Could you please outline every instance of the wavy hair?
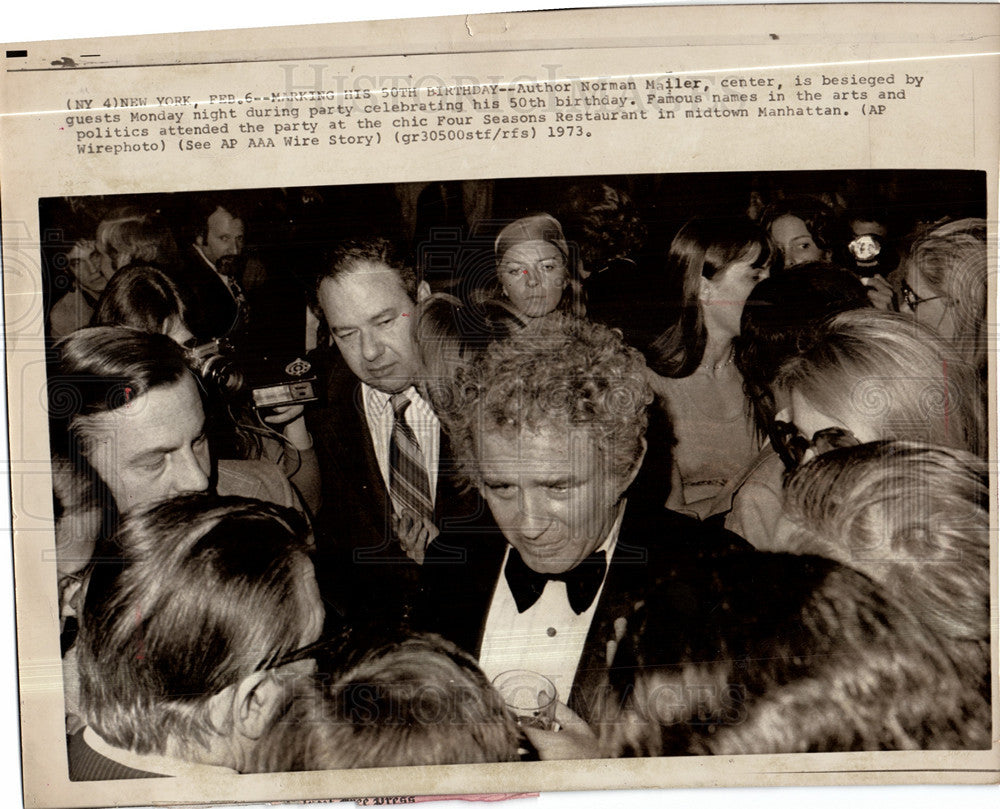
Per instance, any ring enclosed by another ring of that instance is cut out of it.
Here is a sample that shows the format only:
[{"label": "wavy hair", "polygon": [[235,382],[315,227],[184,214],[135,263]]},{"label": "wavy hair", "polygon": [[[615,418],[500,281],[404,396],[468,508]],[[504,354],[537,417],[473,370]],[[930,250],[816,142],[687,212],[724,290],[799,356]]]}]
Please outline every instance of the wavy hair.
[{"label": "wavy hair", "polygon": [[960,356],[975,367],[985,382],[989,344],[987,313],[987,277],[988,259],[986,221],[979,218],[967,218],[938,225],[923,231],[912,240],[903,263],[917,271],[921,280],[933,290],[934,294],[948,299],[952,309],[956,332],[951,340]]},{"label": "wavy hair", "polygon": [[869,424],[879,439],[911,439],[984,454],[986,450],[985,416],[977,378],[971,367],[962,362],[949,344],[928,328],[901,314],[860,308],[837,315],[819,328],[811,347],[782,365],[773,387],[798,392],[818,410],[834,418],[856,416]]},{"label": "wavy hair", "polygon": [[916,442],[884,441],[828,451],[800,467],[786,485],[786,515],[803,529],[792,538],[790,550],[823,555],[849,565],[883,584],[895,599],[906,602],[939,636],[989,643],[989,526],[987,470],[985,462],[968,452]]},{"label": "wavy hair", "polygon": [[142,264],[133,264],[123,268],[112,276],[101,295],[91,321],[91,326],[125,326],[150,333],[165,333],[166,322],[173,317],[185,323],[188,308],[181,290],[167,274],[158,268]]},{"label": "wavy hair", "polygon": [[566,191],[563,218],[567,232],[576,237],[580,246],[580,257],[585,269],[591,272],[599,272],[615,259],[624,259],[634,261],[642,249],[646,239],[647,231],[640,218],[631,197],[625,192],[600,181],[592,181],[573,185]]},{"label": "wavy hair", "polygon": [[836,242],[836,221],[833,209],[820,198],[808,195],[796,195],[772,202],[762,211],[759,222],[771,245],[771,249],[778,258],[780,266],[773,268],[779,273],[784,266],[782,253],[771,237],[771,229],[776,220],[784,216],[791,216],[801,220],[818,248],[823,251],[832,250]]},{"label": "wavy hair", "polygon": [[641,353],[625,344],[620,334],[603,326],[556,311],[488,347],[479,362],[459,376],[458,405],[447,421],[460,473],[471,486],[481,482],[477,461],[481,437],[498,430],[516,432],[535,431],[553,425],[561,432],[585,427],[593,435],[612,475],[619,480],[625,479],[642,457],[645,448],[646,408],[653,401]]}]

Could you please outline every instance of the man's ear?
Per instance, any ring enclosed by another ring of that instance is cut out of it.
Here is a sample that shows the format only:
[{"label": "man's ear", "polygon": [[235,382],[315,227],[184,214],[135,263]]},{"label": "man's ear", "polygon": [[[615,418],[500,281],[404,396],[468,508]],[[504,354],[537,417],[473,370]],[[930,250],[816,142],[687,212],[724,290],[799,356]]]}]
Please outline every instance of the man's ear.
[{"label": "man's ear", "polygon": [[648,443],[644,435],[641,439],[641,451],[629,471],[620,483],[618,494],[618,498],[620,498],[636,478],[640,468],[648,447]]},{"label": "man's ear", "polygon": [[199,233],[195,236],[194,243],[199,247],[204,247],[205,239],[203,235]]},{"label": "man's ear", "polygon": [[416,302],[420,303],[427,299],[432,294],[429,284],[425,281],[421,281],[417,286],[417,295]]},{"label": "man's ear", "polygon": [[284,704],[287,694],[287,688],[273,672],[263,671],[248,675],[235,686],[235,698],[232,704],[234,729],[247,739],[260,739],[271,725],[274,717]]}]

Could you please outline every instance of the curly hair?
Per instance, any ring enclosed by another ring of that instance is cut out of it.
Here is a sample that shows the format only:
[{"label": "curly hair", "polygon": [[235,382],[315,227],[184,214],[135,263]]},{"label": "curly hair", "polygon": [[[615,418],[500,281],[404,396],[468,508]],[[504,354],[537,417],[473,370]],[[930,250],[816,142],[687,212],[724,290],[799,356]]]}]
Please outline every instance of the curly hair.
[{"label": "curly hair", "polygon": [[[768,236],[772,250],[777,257],[783,255],[771,236],[771,230],[776,221],[785,216],[791,216],[801,220],[818,248],[823,251],[831,250],[835,243],[835,230],[836,224],[833,209],[820,198],[806,195],[783,198],[773,202],[765,208],[760,217],[760,225]],[[780,272],[784,265],[782,256],[781,267],[775,266],[774,269]]]},{"label": "curly hair", "polygon": [[482,480],[478,468],[479,443],[483,435],[494,431],[536,431],[552,424],[562,429],[585,427],[591,431],[610,470],[617,479],[625,479],[644,454],[647,420],[646,409],[653,399],[641,353],[626,345],[619,332],[557,311],[487,348],[479,362],[459,375],[456,401],[460,403],[446,420],[461,475],[473,487]]},{"label": "curly hair", "polygon": [[564,216],[568,232],[580,242],[580,257],[586,269],[592,272],[603,269],[611,260],[618,258],[634,259],[645,243],[647,232],[629,195],[603,182],[594,181],[573,185],[567,192]]}]

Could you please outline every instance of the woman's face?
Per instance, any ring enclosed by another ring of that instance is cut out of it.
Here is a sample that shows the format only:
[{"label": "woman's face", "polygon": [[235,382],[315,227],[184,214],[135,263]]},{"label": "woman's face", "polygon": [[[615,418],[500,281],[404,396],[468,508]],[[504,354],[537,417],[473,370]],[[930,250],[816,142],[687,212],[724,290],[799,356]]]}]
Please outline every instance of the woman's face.
[{"label": "woman's face", "polygon": [[952,340],[956,335],[955,310],[954,301],[942,291],[935,288],[925,281],[919,270],[912,262],[908,261],[899,304],[900,311],[911,316],[920,323],[934,330],[947,340]]},{"label": "woman's face", "polygon": [[760,245],[753,245],[737,260],[727,265],[711,279],[703,279],[702,298],[706,323],[709,329],[733,337],[739,336],[742,312],[747,298],[755,285],[769,276],[769,268],[756,266],[761,254]]},{"label": "woman's face", "polygon": [[804,221],[797,217],[790,214],[786,214],[776,219],[771,225],[770,236],[783,257],[785,268],[824,259],[828,256],[815,242]]},{"label": "woman's face", "polygon": [[541,317],[555,310],[568,283],[568,272],[564,256],[556,246],[546,241],[535,240],[515,244],[506,251],[498,267],[498,275],[502,289],[515,308],[528,317]]}]

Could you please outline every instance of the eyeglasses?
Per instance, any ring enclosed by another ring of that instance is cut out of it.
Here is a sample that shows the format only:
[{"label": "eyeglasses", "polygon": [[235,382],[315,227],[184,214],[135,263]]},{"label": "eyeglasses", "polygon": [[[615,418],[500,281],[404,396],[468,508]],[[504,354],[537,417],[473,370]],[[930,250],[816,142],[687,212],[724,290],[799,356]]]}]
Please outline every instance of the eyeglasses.
[{"label": "eyeglasses", "polygon": [[808,452],[812,450],[817,454],[822,454],[831,450],[859,445],[861,442],[851,431],[844,428],[834,427],[825,428],[814,433],[811,440],[802,435],[794,424],[782,421],[774,421],[774,430],[776,441],[775,448],[789,470],[794,470],[800,465]]},{"label": "eyeglasses", "polygon": [[259,665],[257,670],[277,669],[296,662],[313,658],[320,652],[327,652],[332,655],[343,651],[352,634],[352,630],[349,626],[335,636],[323,637],[311,643],[288,652],[275,659],[263,662]]},{"label": "eyeglasses", "polygon": [[927,302],[940,299],[952,300],[947,296],[942,295],[924,298],[919,297],[905,279],[901,279],[900,285],[903,302],[909,309],[911,313],[915,313],[918,306]]}]

